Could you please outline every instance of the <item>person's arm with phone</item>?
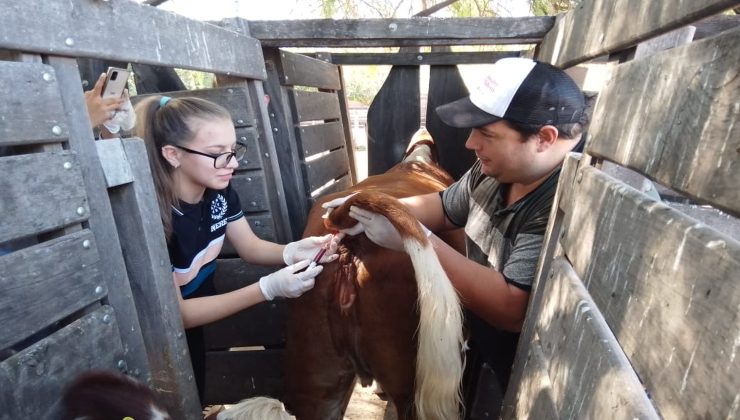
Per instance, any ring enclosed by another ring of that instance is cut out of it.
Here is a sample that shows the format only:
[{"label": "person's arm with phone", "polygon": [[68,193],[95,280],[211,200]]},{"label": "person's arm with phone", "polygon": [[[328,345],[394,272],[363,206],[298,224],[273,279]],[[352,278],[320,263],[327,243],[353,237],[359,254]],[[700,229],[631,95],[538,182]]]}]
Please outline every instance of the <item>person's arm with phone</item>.
[{"label": "person's arm with phone", "polygon": [[[119,136],[121,129],[127,131],[133,129],[135,122],[135,114],[129,98],[128,89],[124,88],[129,73],[122,69],[110,68],[107,74],[103,73],[96,82],[92,90],[85,92],[85,98],[91,125],[99,130],[100,138],[111,138]],[[111,73],[120,78],[115,84],[110,81]]]},{"label": "person's arm with phone", "polygon": [[102,98],[102,92],[105,84],[106,74],[102,73],[95,83],[94,88],[84,93],[87,109],[92,127],[97,127],[109,120],[114,116],[116,111],[121,108],[128,96],[116,98]]}]

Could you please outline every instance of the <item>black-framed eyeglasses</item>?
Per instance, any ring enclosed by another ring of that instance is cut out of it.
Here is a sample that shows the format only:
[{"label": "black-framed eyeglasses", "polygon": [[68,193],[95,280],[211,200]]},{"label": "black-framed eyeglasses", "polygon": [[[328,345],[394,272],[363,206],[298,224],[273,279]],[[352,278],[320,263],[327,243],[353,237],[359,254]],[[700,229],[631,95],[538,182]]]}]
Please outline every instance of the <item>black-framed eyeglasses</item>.
[{"label": "black-framed eyeglasses", "polygon": [[217,154],[209,154],[190,149],[186,147],[178,145],[172,145],[175,147],[188,153],[200,155],[214,159],[214,168],[219,169],[226,168],[234,156],[238,162],[244,157],[247,150],[247,145],[244,143],[237,142],[233,151]]}]

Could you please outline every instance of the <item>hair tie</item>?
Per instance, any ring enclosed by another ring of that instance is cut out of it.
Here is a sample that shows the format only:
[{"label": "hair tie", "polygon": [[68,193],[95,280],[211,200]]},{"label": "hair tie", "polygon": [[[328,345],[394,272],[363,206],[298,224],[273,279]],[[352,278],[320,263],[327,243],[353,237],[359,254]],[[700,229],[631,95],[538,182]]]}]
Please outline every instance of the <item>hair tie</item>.
[{"label": "hair tie", "polygon": [[160,99],[159,103],[159,107],[161,108],[167,105],[167,104],[172,98],[168,96],[162,96]]}]

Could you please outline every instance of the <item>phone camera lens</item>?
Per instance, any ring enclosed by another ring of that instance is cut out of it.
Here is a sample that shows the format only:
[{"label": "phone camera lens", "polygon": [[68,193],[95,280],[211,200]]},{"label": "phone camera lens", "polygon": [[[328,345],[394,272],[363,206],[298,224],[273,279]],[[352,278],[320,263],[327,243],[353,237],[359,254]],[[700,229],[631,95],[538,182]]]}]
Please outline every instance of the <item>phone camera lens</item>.
[{"label": "phone camera lens", "polygon": [[119,72],[116,71],[112,72],[110,80],[116,80],[118,73]]}]

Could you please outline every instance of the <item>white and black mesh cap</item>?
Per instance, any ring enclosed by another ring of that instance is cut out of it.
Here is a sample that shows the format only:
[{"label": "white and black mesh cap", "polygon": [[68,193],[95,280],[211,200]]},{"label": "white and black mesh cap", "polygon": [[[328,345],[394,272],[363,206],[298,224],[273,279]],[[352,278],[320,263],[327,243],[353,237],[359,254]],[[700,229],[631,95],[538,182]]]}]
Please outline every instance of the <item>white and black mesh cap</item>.
[{"label": "white and black mesh cap", "polygon": [[525,58],[504,58],[494,64],[491,71],[469,96],[436,108],[436,112],[444,123],[453,127],[462,128],[480,127],[503,119],[526,125],[556,125],[579,122],[585,110],[585,103],[583,94],[573,80],[561,70],[551,65]]}]

